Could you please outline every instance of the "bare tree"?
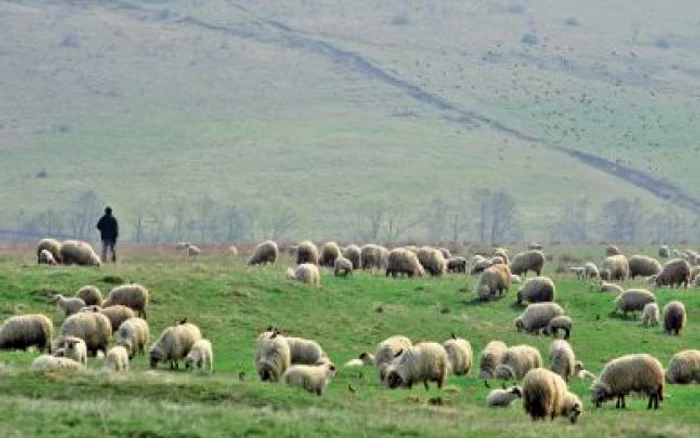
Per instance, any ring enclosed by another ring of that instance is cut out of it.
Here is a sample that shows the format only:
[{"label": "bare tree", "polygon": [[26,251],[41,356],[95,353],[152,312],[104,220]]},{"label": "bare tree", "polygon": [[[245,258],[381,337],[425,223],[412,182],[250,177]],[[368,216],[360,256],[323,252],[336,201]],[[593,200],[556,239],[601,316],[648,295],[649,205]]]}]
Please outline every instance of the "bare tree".
[{"label": "bare tree", "polygon": [[215,202],[211,196],[206,195],[201,198],[197,204],[198,217],[197,220],[201,243],[205,243],[208,237],[214,240],[217,228],[217,221],[216,216],[214,213],[216,206]]},{"label": "bare tree", "polygon": [[355,237],[364,242],[378,242],[386,214],[386,203],[382,201],[374,201],[365,204],[360,207],[353,216],[353,223],[350,225],[354,230]]},{"label": "bare tree", "polygon": [[440,197],[436,197],[430,202],[426,215],[426,225],[428,232],[428,238],[430,242],[442,242],[446,236],[448,223],[447,219],[450,208]]},{"label": "bare tree", "polygon": [[136,243],[141,243],[145,238],[145,209],[142,207],[140,207],[136,210],[133,222],[134,232],[134,239]]},{"label": "bare tree", "polygon": [[173,210],[173,215],[174,221],[172,233],[176,241],[180,241],[184,240],[184,234],[186,230],[186,214],[185,203],[182,201],[178,201]]},{"label": "bare tree", "polygon": [[81,193],[73,202],[73,209],[69,214],[68,221],[71,228],[72,234],[75,238],[81,239],[85,239],[91,230],[96,219],[99,215],[98,201],[96,193],[92,190]]},{"label": "bare tree", "polygon": [[636,242],[643,222],[644,210],[642,203],[638,198],[632,200],[622,197],[618,197],[604,204],[602,209],[601,222],[604,232],[604,237],[612,241],[631,243]]},{"label": "bare tree", "polygon": [[477,189],[473,194],[473,200],[475,204],[475,209],[477,213],[477,238],[483,243],[488,241],[492,244],[502,243],[509,238],[515,238],[519,234],[519,230],[517,220],[517,206],[513,197],[507,190],[503,189],[493,191],[489,189]]},{"label": "bare tree", "polygon": [[410,213],[403,204],[397,204],[392,207],[387,209],[382,227],[382,233],[386,241],[391,242],[396,242],[405,236],[404,235],[424,221],[424,217],[422,213],[412,214]]},{"label": "bare tree", "polygon": [[235,204],[227,207],[224,211],[222,219],[226,229],[226,237],[228,242],[233,242],[242,240],[245,234],[246,221],[245,216]]},{"label": "bare tree", "polygon": [[590,204],[587,198],[583,197],[577,200],[568,201],[563,208],[559,217],[553,225],[550,237],[556,241],[571,243],[579,243],[584,242],[588,239],[587,224],[588,208]]}]

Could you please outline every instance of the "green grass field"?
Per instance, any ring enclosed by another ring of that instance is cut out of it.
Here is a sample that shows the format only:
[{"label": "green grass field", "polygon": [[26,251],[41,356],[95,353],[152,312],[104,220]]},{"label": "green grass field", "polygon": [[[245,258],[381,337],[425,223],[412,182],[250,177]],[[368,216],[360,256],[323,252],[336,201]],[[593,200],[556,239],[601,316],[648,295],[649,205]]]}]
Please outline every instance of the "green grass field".
[{"label": "green grass field", "polygon": [[[113,286],[104,280],[109,276],[142,283],[151,289],[149,319],[153,339],[167,326],[184,317],[197,324],[214,345],[215,374],[159,369],[156,374],[144,374],[148,366],[146,357],[136,357],[128,374],[109,375],[102,371],[103,360],[89,359],[89,372],[76,375],[37,375],[28,368],[36,353],[0,352],[0,408],[3,413],[0,434],[5,437],[45,435],[78,437],[87,435],[160,437],[173,436],[499,436],[589,436],[692,437],[700,434],[700,420],[696,413],[698,390],[695,386],[668,386],[666,400],[659,411],[647,412],[645,399],[630,398],[626,412],[617,410],[609,403],[599,410],[590,405],[586,382],[576,381],[570,386],[584,400],[585,412],[573,427],[564,419],[533,425],[518,403],[506,410],[485,409],[486,388],[474,370],[465,378],[450,377],[445,389],[390,390],[379,386],[374,368],[341,368],[322,398],[283,385],[258,382],[253,365],[254,341],[258,333],[271,323],[295,335],[316,339],[338,366],[393,334],[404,334],[414,340],[445,341],[453,331],[471,342],[476,356],[488,341],[499,338],[510,345],[524,343],[538,347],[546,359],[551,339],[515,333],[511,323],[520,311],[513,307],[515,286],[503,300],[486,304],[474,303],[472,289],[476,278],[454,274],[440,279],[388,279],[380,274],[357,273],[351,278],[339,280],[326,271],[319,290],[283,278],[289,260],[283,260],[273,268],[247,268],[242,260],[213,256],[192,260],[162,255],[130,255],[121,265],[92,269],[69,267],[49,268],[34,266],[30,249],[24,253],[6,252],[0,259],[0,313],[5,318],[17,313],[43,312],[51,316],[57,329],[63,319],[57,309],[41,299],[49,292],[71,294],[84,284],[95,284],[105,292]],[[657,290],[659,304],[680,298],[690,311],[689,325],[680,337],[666,337],[659,328],[641,328],[635,320],[608,316],[614,296],[589,291],[589,284],[555,274],[559,302],[576,321],[570,341],[580,359],[596,374],[610,358],[629,353],[649,352],[666,364],[675,352],[700,345],[700,333],[693,314],[700,302],[696,291]],[[601,248],[565,249],[595,259]],[[429,399],[441,396],[442,406],[432,406]],[[557,264],[557,258],[546,267],[550,275]],[[242,370],[247,376],[242,383],[237,376]]]}]

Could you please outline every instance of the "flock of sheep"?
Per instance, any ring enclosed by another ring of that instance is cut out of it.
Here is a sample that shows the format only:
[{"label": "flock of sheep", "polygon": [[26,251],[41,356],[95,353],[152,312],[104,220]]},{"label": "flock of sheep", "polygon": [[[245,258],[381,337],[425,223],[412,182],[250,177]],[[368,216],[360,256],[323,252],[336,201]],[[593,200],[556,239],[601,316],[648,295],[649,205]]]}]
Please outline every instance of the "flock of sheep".
[{"label": "flock of sheep", "polygon": [[[519,284],[515,303],[527,306],[513,322],[514,329],[520,332],[553,336],[547,363],[536,348],[525,344],[509,346],[498,340],[490,341],[478,356],[479,377],[486,380],[493,379],[520,383],[491,391],[486,400],[488,406],[504,407],[521,398],[525,410],[533,420],[563,416],[574,424],[583,411],[582,401],[567,388],[572,378],[591,379],[592,402],[596,406],[614,399],[618,408],[624,408],[627,394],[642,394],[648,397],[648,409],[657,408],[664,399],[665,384],[700,382],[700,350],[686,350],[675,354],[665,371],[659,360],[648,354],[630,354],[609,361],[597,377],[585,370],[568,341],[573,328],[573,321],[556,301],[556,287],[551,278],[541,276],[546,258],[539,245],[534,244],[511,258],[508,249],[497,248],[487,254],[473,256],[471,260],[451,254],[444,248],[406,246],[389,250],[376,244],[340,246],[329,241],[319,248],[308,239],[290,249],[297,265],[286,272],[289,278],[320,287],[320,267],[331,268],[336,276],[348,276],[355,270],[384,270],[387,276],[442,276],[449,272],[478,274],[476,297],[484,302],[507,294],[512,284]],[[51,299],[66,314],[58,338],[54,339],[52,321],[42,314],[11,317],[0,328],[0,349],[25,349],[31,346],[46,350],[48,354],[39,357],[31,364],[36,370],[85,369],[88,357],[104,351],[106,367],[112,371],[126,370],[134,354],[145,354],[150,337],[146,318],[149,290],[137,283],[115,287],[104,300],[95,286],[82,287],[74,297],[55,296]],[[660,312],[655,293],[645,289],[623,289],[617,282],[643,275],[651,285],[677,287],[700,283],[700,255],[689,250],[675,252],[676,257],[663,264],[651,257],[634,255],[628,258],[613,246],[609,246],[600,268],[591,262],[570,269],[572,273],[603,291],[616,292],[613,313],[641,312],[643,325],[657,325],[662,319],[665,333],[678,336],[687,323],[687,313],[682,301],[670,301]],[[412,342],[406,335],[391,336],[378,344],[374,353],[364,352],[344,366],[375,366],[379,383],[391,389],[435,382],[440,389],[449,375],[468,375],[473,367],[472,344],[454,334],[443,342]],[[287,336],[276,328],[270,327],[256,339],[255,366],[261,381],[285,382],[321,396],[336,372],[336,366],[315,340]],[[163,361],[175,369],[180,361],[213,371],[212,344],[204,338],[196,325],[184,320],[169,326],[148,349],[151,368]],[[38,263],[99,264],[99,260],[87,243],[73,241],[59,242],[44,238],[37,247]],[[275,241],[265,241],[256,246],[247,265],[264,265],[277,262],[280,251]],[[202,252],[199,248],[184,242],[176,247],[195,256]],[[673,253],[666,247],[660,247],[659,256],[666,259]]]}]

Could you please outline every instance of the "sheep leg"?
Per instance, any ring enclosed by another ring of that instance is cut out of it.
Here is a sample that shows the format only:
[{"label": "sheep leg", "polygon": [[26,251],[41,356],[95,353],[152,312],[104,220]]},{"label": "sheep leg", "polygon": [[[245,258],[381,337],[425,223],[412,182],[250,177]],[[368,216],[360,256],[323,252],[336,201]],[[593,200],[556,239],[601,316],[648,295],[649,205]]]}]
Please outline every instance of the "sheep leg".
[{"label": "sheep leg", "polygon": [[621,397],[620,395],[621,401],[621,405],[622,409],[626,409],[625,397],[623,394]]},{"label": "sheep leg", "polygon": [[426,380],[425,379],[424,384],[426,391],[430,389],[429,388],[428,380]]},{"label": "sheep leg", "polygon": [[569,339],[570,335],[570,329],[568,328],[564,328],[565,332],[564,340],[565,339]]}]

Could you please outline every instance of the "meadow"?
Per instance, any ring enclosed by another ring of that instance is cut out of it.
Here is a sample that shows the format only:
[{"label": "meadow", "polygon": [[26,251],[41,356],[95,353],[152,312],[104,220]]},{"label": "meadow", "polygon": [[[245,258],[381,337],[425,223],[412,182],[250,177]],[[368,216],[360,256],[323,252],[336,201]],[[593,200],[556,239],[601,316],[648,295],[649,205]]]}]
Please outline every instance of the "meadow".
[{"label": "meadow", "polygon": [[[474,370],[466,377],[450,377],[443,390],[422,388],[390,390],[380,386],[374,368],[341,368],[322,398],[285,385],[259,382],[253,363],[255,337],[269,325],[276,325],[290,334],[316,339],[338,366],[365,351],[373,352],[378,342],[394,334],[404,334],[414,340],[446,341],[452,331],[470,341],[476,356],[489,340],[501,339],[510,345],[524,343],[538,347],[546,361],[551,338],[515,333],[511,323],[521,310],[514,306],[515,285],[505,298],[489,303],[475,302],[473,288],[477,278],[457,273],[440,278],[390,279],[379,273],[356,272],[351,278],[336,278],[324,271],[320,290],[286,279],[283,272],[293,262],[285,257],[272,268],[245,267],[245,258],[231,258],[210,250],[197,259],[176,255],[170,247],[130,252],[120,264],[93,268],[36,266],[31,248],[6,250],[0,256],[0,313],[3,319],[15,314],[40,312],[50,315],[58,329],[63,315],[44,298],[53,293],[73,294],[81,285],[94,284],[105,293],[119,281],[141,282],[151,290],[149,320],[152,340],[167,326],[184,317],[197,324],[214,345],[215,374],[159,368],[156,374],[143,374],[148,368],[147,358],[137,355],[128,374],[110,375],[103,371],[104,361],[90,358],[88,372],[72,375],[58,374],[38,375],[28,368],[37,352],[0,352],[0,409],[4,413],[0,433],[4,437],[37,436],[84,436],[88,435],[157,437],[268,436],[513,436],[590,436],[691,437],[700,434],[700,418],[695,414],[700,391],[696,386],[667,386],[667,398],[658,411],[646,411],[646,400],[631,397],[625,412],[608,403],[598,410],[591,405],[587,383],[576,379],[570,387],[584,400],[584,413],[573,427],[565,419],[532,424],[518,402],[509,409],[486,409],[484,400],[489,390]],[[656,290],[660,306],[672,299],[681,299],[689,310],[689,324],[680,337],[666,337],[660,328],[642,328],[635,319],[611,316],[613,295],[590,290],[590,284],[554,270],[565,253],[600,262],[602,247],[559,248],[545,269],[557,285],[558,300],[575,322],[570,342],[587,369],[597,374],[607,360],[628,353],[649,352],[666,364],[675,352],[700,345],[700,330],[694,319],[700,300],[697,290]],[[634,248],[629,251],[653,253],[650,248]]]}]

